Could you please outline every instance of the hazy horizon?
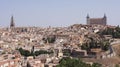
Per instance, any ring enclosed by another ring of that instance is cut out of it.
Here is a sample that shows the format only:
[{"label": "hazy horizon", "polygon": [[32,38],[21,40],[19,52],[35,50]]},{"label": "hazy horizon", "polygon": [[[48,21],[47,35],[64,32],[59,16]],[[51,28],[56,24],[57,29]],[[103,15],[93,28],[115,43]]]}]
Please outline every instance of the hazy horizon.
[{"label": "hazy horizon", "polygon": [[108,25],[120,25],[120,18],[119,20],[120,14],[120,10],[119,6],[120,6],[119,2],[120,2],[119,0],[86,0],[33,0],[35,1],[31,0],[0,0],[0,10],[1,8],[0,15],[0,26],[4,27],[9,26],[11,17],[13,14],[15,23],[16,26],[40,26],[44,27],[53,26],[55,27],[60,26],[58,27],[64,26],[68,26],[74,24],[86,24],[86,16],[88,13],[90,17],[93,18],[100,18],[104,16],[104,12],[105,13],[107,17],[107,21]]}]

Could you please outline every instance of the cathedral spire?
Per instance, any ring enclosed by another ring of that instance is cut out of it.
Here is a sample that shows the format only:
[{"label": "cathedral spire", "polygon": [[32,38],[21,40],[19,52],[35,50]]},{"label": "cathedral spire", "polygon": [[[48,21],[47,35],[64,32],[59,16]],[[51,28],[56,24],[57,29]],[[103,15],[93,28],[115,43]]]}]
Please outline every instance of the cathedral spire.
[{"label": "cathedral spire", "polygon": [[104,12],[104,18],[106,18],[106,14]]},{"label": "cathedral spire", "polygon": [[86,18],[88,18],[86,19],[90,18],[88,13]]},{"label": "cathedral spire", "polygon": [[10,28],[13,27],[15,27],[15,25],[13,16],[11,16]]}]

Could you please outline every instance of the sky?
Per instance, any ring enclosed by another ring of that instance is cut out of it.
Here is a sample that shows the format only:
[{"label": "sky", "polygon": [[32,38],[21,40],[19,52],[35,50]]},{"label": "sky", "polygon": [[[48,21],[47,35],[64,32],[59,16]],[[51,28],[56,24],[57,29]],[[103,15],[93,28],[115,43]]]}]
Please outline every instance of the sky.
[{"label": "sky", "polygon": [[105,13],[107,17],[107,21],[108,25],[120,25],[120,0],[0,0],[0,26],[4,27],[8,27],[10,25],[10,21],[12,14],[14,17],[14,21],[16,26],[35,26],[44,27],[53,26],[55,27],[60,26],[58,27],[65,26],[69,26],[73,24],[86,24],[86,16],[88,13],[90,17],[93,18],[100,18],[104,16]]}]

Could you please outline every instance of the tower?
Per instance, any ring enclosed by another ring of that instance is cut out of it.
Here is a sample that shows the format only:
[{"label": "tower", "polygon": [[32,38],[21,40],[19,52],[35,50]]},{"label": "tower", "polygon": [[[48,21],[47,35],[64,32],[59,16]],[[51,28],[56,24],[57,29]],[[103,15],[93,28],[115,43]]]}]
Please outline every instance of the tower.
[{"label": "tower", "polygon": [[90,18],[89,15],[88,13],[86,18],[87,20],[87,24],[89,25],[90,24],[89,19]]},{"label": "tower", "polygon": [[107,25],[107,18],[105,13],[103,17],[103,22],[105,22],[104,25]]},{"label": "tower", "polygon": [[14,19],[12,15],[11,17],[10,28],[16,27],[15,26]]}]

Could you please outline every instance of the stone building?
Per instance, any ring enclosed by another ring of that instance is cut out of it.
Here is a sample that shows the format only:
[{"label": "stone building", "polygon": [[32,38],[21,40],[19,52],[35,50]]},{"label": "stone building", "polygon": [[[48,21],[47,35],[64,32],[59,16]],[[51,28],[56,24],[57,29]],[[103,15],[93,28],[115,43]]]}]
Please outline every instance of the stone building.
[{"label": "stone building", "polygon": [[104,15],[102,18],[90,18],[88,14],[86,18],[87,24],[88,25],[95,25],[93,24],[100,25],[107,25],[107,18],[105,14]]}]

